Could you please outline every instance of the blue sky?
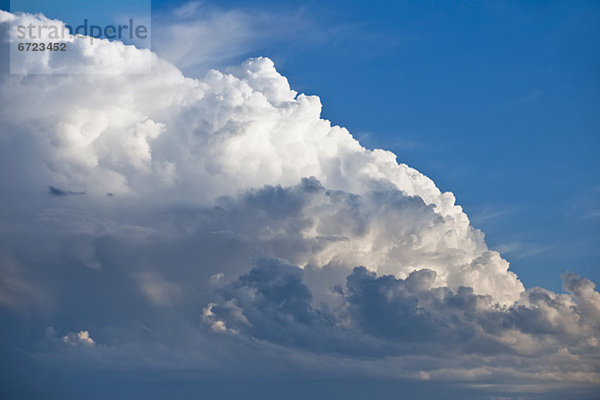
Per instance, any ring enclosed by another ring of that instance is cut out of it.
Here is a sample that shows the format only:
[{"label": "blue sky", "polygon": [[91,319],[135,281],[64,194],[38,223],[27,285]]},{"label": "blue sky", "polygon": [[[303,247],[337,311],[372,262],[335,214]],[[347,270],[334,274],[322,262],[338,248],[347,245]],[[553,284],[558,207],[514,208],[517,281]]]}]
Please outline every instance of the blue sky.
[{"label": "blue sky", "polygon": [[[281,67],[287,76],[303,90],[317,92],[323,99],[325,116],[359,134],[368,134],[363,143],[391,149],[404,161],[429,175],[444,190],[453,191],[476,225],[485,232],[491,247],[518,243],[523,247],[513,252],[503,252],[526,284],[559,288],[558,274],[567,267],[598,279],[599,206],[600,78],[600,54],[596,38],[600,36],[600,10],[597,3],[531,2],[495,2],[454,6],[425,2],[381,2],[378,6],[338,4],[327,8],[329,18],[361,23],[365,30],[340,45],[306,50]],[[374,34],[378,37],[365,44],[362,35]]]},{"label": "blue sky", "polygon": [[282,61],[278,66],[298,90],[318,94],[324,103],[324,116],[349,129],[367,145],[393,150],[401,160],[430,176],[442,190],[452,191],[478,228],[484,230],[491,248],[505,249],[514,244],[515,251],[503,253],[526,284],[560,289],[559,274],[566,269],[578,271],[595,280],[599,278],[600,206],[600,51],[597,38],[600,34],[600,6],[593,2],[497,2],[440,4],[436,2],[336,2],[319,5],[309,3],[303,6],[328,23],[354,24],[356,31],[337,42],[295,50],[294,46],[266,49],[266,54]]}]

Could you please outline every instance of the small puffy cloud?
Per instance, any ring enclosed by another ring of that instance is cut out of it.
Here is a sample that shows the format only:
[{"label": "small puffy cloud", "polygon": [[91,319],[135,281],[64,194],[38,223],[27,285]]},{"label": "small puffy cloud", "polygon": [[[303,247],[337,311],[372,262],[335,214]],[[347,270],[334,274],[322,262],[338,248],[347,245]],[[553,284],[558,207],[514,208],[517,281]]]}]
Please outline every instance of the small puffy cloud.
[{"label": "small puffy cloud", "polygon": [[62,338],[63,342],[72,345],[78,345],[91,346],[95,345],[95,341],[91,338],[87,330],[83,330],[76,333],[70,333],[66,335]]},{"label": "small puffy cloud", "polygon": [[[214,303],[210,303],[203,309],[202,314],[202,318],[204,322],[208,324],[213,331],[218,332],[229,332],[238,333],[234,330],[228,329],[224,321],[216,319],[216,315],[213,311],[213,307],[217,305]],[[233,305],[227,304],[228,307],[236,307]]]}]

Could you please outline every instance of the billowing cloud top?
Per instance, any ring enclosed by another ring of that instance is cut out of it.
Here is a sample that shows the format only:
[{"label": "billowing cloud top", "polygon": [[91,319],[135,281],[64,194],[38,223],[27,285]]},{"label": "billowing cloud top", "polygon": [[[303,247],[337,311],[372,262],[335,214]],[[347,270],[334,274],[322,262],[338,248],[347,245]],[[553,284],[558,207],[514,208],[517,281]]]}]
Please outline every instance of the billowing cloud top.
[{"label": "billowing cloud top", "polygon": [[[319,364],[335,370],[337,357],[349,360],[347,372],[419,379],[451,379],[497,383],[500,375],[524,383],[598,383],[600,297],[592,282],[571,273],[564,275],[565,294],[525,288],[498,253],[487,249],[482,232],[473,228],[451,192],[442,193],[428,177],[399,162],[391,151],[365,149],[347,130],[321,118],[320,98],[296,93],[268,58],[254,58],[224,72],[213,70],[201,79],[186,78],[177,68],[150,52],[115,42],[68,37],[69,57],[55,60],[55,54],[31,54],[20,75],[2,74],[0,95],[2,218],[0,261],[0,305],[17,313],[54,315],[57,322],[69,317],[71,329],[57,326],[48,333],[36,355],[59,359],[81,352],[101,358],[106,369],[123,363],[141,365],[150,357],[157,368],[171,366],[236,371],[246,357],[231,363],[231,353],[240,345],[254,357],[290,362],[303,369]],[[9,24],[54,23],[38,15],[0,13],[2,40],[7,43]],[[64,64],[77,65],[79,75],[35,75],[41,71],[60,71]],[[122,74],[125,68],[138,68],[150,56],[152,74]],[[218,350],[199,350],[207,340],[216,340]],[[371,369],[364,359],[379,360]],[[76,297],[84,287],[86,299]],[[145,326],[146,334],[131,326]]]}]

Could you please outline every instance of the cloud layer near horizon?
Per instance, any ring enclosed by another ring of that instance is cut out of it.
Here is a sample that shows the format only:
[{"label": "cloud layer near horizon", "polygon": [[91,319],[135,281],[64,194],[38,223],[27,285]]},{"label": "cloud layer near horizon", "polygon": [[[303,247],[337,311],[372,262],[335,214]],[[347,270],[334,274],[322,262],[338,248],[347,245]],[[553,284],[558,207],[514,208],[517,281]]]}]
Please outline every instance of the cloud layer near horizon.
[{"label": "cloud layer near horizon", "polygon": [[[451,192],[442,193],[429,178],[400,162],[391,151],[364,149],[347,130],[321,118],[320,98],[296,93],[268,58],[254,58],[224,72],[212,70],[203,79],[191,79],[152,53],[118,43],[71,38],[68,60],[32,57],[22,75],[1,75],[1,189],[0,306],[20,315],[44,315],[44,320],[69,322],[49,329],[32,354],[43,362],[59,362],[67,357],[77,363],[110,369],[123,367],[204,370],[241,374],[250,359],[265,358],[265,374],[274,372],[284,363],[292,370],[309,370],[317,366],[334,375],[342,360],[347,373],[426,380],[452,380],[491,384],[509,380],[525,385],[599,384],[600,295],[592,282],[569,272],[562,277],[568,294],[558,294],[539,288],[526,290],[498,253],[487,249],[482,232],[473,228]],[[6,43],[10,21],[25,23],[45,17],[0,12],[1,40]],[[152,75],[122,75],[123,69],[139,66],[146,57],[152,57]],[[36,75],[32,72],[61,70],[61,62],[75,63],[81,75]]]}]

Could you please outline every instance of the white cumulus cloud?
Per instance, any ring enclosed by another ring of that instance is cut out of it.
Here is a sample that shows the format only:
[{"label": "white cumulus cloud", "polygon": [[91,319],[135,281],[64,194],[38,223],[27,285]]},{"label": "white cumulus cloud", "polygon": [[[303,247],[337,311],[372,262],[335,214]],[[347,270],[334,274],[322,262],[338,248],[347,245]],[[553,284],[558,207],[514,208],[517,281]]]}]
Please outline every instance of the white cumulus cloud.
[{"label": "white cumulus cloud", "polygon": [[[245,370],[245,360],[257,358],[310,370],[318,365],[332,372],[342,364],[351,373],[433,380],[449,379],[495,385],[499,376],[530,384],[598,384],[600,295],[592,282],[569,272],[563,276],[566,295],[539,288],[526,289],[500,254],[487,248],[483,233],[474,228],[451,192],[441,192],[430,178],[401,162],[390,151],[365,149],[347,130],[322,118],[320,98],[296,93],[268,58],[253,58],[225,71],[212,70],[199,80],[186,77],[176,67],[147,50],[108,41],[71,37],[68,61],[31,55],[20,75],[0,75],[0,187],[3,192],[0,237],[10,251],[0,248],[0,262],[14,261],[10,276],[0,279],[0,305],[15,311],[37,286],[54,299],[56,320],[92,320],[112,344],[93,352],[108,367],[142,365],[213,370]],[[46,17],[0,12],[0,31],[5,44],[10,23],[47,22]],[[95,345],[87,330],[66,335],[62,341],[71,344]],[[35,75],[40,71],[60,71],[67,63],[78,68],[79,75]],[[122,74],[137,71],[149,57],[152,62],[152,74]],[[265,365],[264,374],[278,370]]]}]

